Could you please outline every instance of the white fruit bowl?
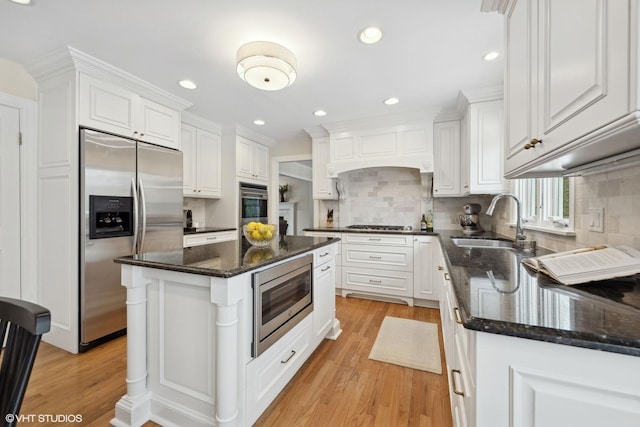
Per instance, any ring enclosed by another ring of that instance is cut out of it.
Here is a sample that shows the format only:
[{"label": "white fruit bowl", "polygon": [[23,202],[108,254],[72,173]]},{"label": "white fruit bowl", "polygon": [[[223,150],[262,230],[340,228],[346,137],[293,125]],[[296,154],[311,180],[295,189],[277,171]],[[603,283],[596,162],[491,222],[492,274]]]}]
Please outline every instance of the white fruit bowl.
[{"label": "white fruit bowl", "polygon": [[264,247],[269,246],[271,241],[277,236],[277,229],[275,225],[271,224],[254,223],[250,223],[243,226],[243,233],[248,242],[252,245],[258,247]]}]

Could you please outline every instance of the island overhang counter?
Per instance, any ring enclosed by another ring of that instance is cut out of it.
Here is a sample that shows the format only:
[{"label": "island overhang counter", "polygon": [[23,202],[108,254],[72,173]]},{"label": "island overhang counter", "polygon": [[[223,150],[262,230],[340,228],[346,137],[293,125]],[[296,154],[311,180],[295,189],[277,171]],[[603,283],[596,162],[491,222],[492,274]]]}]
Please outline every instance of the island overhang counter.
[{"label": "island overhang counter", "polygon": [[[110,423],[115,426],[138,426],[149,420],[165,425],[196,426],[238,426],[251,425],[270,403],[324,338],[336,339],[340,333],[340,323],[335,317],[335,240],[319,237],[280,236],[265,248],[252,247],[243,239],[165,252],[148,253],[117,258],[115,262],[122,264],[122,283],[127,289],[127,393],[116,404],[115,417]],[[254,275],[309,255],[313,260],[312,290],[313,310],[257,357],[251,352],[254,333]]]}]

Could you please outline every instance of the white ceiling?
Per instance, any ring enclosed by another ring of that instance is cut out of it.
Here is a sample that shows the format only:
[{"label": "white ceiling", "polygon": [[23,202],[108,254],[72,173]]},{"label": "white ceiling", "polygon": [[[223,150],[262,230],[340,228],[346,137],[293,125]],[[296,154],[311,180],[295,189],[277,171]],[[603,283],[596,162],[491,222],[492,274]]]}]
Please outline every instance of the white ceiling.
[{"label": "white ceiling", "polygon": [[[481,58],[488,50],[502,51],[502,16],[494,13],[480,13],[480,0],[183,0],[36,0],[32,6],[20,6],[5,0],[0,0],[0,56],[24,65],[45,54],[68,45],[124,70],[193,103],[189,111],[224,126],[239,125],[280,141],[296,140],[305,135],[304,128],[330,123],[453,106],[459,89],[473,89],[502,84],[503,61],[484,62]],[[297,56],[299,77],[293,85],[281,91],[267,92],[251,87],[236,75],[236,50],[247,41],[266,40],[284,45]],[[364,45],[356,39],[359,30],[371,24],[382,28],[384,36],[377,45]],[[197,82],[198,89],[191,91],[179,87],[176,82],[186,78]],[[399,97],[401,103],[387,107],[381,101],[391,96]],[[311,115],[315,109],[325,109],[329,114],[321,119]],[[265,126],[252,125],[255,118],[267,121]]]}]

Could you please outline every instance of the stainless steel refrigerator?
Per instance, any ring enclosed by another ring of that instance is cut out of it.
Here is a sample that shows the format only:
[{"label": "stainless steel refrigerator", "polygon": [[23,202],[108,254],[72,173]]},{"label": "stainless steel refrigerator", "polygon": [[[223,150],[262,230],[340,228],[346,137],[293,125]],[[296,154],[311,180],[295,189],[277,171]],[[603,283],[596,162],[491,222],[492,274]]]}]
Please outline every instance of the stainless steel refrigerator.
[{"label": "stainless steel refrigerator", "polygon": [[183,171],[182,155],[180,151],[87,129],[80,129],[80,203],[81,207],[80,224],[80,352],[124,332],[126,327],[126,290],[121,284],[120,265],[113,262],[115,257],[146,252],[181,249],[183,245]]}]

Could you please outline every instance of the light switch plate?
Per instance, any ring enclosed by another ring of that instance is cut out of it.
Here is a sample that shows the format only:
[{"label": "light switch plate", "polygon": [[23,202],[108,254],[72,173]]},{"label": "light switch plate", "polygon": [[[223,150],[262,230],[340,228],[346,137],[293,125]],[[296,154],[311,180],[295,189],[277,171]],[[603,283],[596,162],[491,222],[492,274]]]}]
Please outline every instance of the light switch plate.
[{"label": "light switch plate", "polygon": [[604,208],[589,208],[588,210],[589,216],[588,221],[589,230],[596,232],[604,232]]}]

